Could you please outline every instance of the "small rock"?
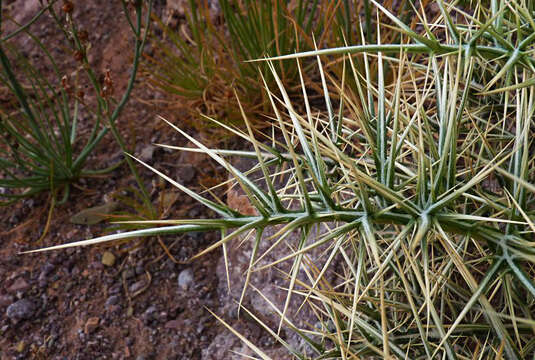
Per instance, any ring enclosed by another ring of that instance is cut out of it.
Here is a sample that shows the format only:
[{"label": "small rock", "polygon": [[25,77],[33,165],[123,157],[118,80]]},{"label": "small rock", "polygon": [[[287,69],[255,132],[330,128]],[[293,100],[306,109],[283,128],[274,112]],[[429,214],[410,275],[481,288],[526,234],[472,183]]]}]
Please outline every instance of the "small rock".
[{"label": "small rock", "polygon": [[30,286],[23,278],[19,278],[8,288],[8,292],[12,293],[23,292],[24,292],[30,288]]},{"label": "small rock", "polygon": [[258,211],[251,203],[248,197],[244,194],[234,188],[230,188],[227,194],[227,202],[230,207],[238,211],[243,214],[250,215],[258,215]]},{"label": "small rock", "polygon": [[178,284],[179,288],[183,290],[187,290],[193,282],[194,278],[192,268],[188,268],[182,271],[181,271],[178,277]]},{"label": "small rock", "polygon": [[52,262],[48,262],[42,267],[41,274],[39,275],[48,276],[55,268],[54,264],[50,263]]},{"label": "small rock", "polygon": [[111,286],[108,291],[108,294],[113,295],[119,294],[121,292],[122,288],[122,284],[116,284],[112,286]]},{"label": "small rock", "polygon": [[145,315],[152,315],[158,311],[157,307],[153,305],[149,307],[148,307],[145,312]]},{"label": "small rock", "polygon": [[144,162],[149,162],[152,160],[154,152],[156,148],[156,147],[152,145],[148,145],[142,150],[139,156],[139,159]]},{"label": "small rock", "polygon": [[24,341],[20,341],[18,344],[17,343],[16,350],[18,353],[22,353],[25,349],[26,345]]},{"label": "small rock", "polygon": [[110,267],[114,265],[115,263],[116,258],[114,254],[108,251],[107,251],[103,253],[101,261],[103,265],[108,266]]},{"label": "small rock", "polygon": [[141,280],[136,282],[131,285],[130,284],[129,291],[130,293],[134,293],[140,290],[144,287],[145,287],[145,281],[143,280]]},{"label": "small rock", "polygon": [[180,321],[178,320],[171,320],[167,322],[166,323],[164,326],[166,329],[180,330],[182,327],[182,325]]},{"label": "small rock", "polygon": [[40,287],[45,287],[48,282],[48,276],[52,273],[55,268],[55,267],[51,262],[47,262],[42,268],[38,278],[38,282]]},{"label": "small rock", "polygon": [[194,207],[188,211],[188,217],[192,219],[197,218],[200,213],[200,208],[196,206]]},{"label": "small rock", "polygon": [[98,327],[100,320],[98,317],[90,317],[86,322],[85,327],[84,325],[84,330],[86,334],[90,334],[91,333]]},{"label": "small rock", "polygon": [[192,165],[188,164],[184,164],[179,167],[178,168],[177,172],[177,176],[183,183],[187,183],[191,181],[195,176],[195,169]]},{"label": "small rock", "polygon": [[115,295],[111,295],[106,301],[106,306],[116,305],[119,301],[119,296]]},{"label": "small rock", "polygon": [[38,283],[40,287],[46,287],[47,283],[48,282],[46,277],[44,276],[40,276],[43,274],[41,274],[38,279]]},{"label": "small rock", "polygon": [[144,313],[144,318],[146,322],[149,322],[155,319],[155,316],[158,310],[156,306],[152,305],[153,306],[148,307]]},{"label": "small rock", "polygon": [[6,311],[6,315],[13,320],[19,320],[28,319],[32,317],[36,309],[34,303],[29,300],[25,299],[21,299],[10,305],[8,307]]},{"label": "small rock", "polygon": [[71,269],[70,274],[72,276],[76,276],[80,273],[80,269],[76,266],[75,266]]}]

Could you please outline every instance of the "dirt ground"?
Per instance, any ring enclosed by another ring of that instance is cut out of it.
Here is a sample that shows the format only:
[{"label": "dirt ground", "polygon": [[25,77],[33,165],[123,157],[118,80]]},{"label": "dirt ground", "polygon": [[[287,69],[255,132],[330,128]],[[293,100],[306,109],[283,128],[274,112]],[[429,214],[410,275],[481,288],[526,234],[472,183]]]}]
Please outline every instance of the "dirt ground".
[{"label": "dirt ground", "polygon": [[[217,311],[220,307],[216,269],[221,254],[217,250],[190,264],[181,263],[201,250],[216,239],[217,234],[194,234],[162,238],[147,238],[108,247],[87,247],[20,256],[21,251],[99,236],[108,233],[110,225],[106,222],[90,225],[72,223],[71,218],[82,210],[103,204],[116,194],[135,184],[125,165],[105,176],[82,179],[72,191],[66,204],[55,206],[48,232],[39,242],[45,228],[50,205],[48,193],[21,201],[0,211],[0,359],[202,359],[202,352],[223,329],[205,308]],[[184,145],[185,141],[171,129],[158,123],[155,115],[163,115],[195,136],[200,136],[186,126],[188,112],[175,109],[171,112],[146,103],[152,99],[163,96],[150,89],[140,80],[118,124],[125,138],[148,163],[194,189],[200,189],[200,183],[208,185],[221,176],[221,170],[202,157],[181,154],[151,147],[153,142]],[[132,50],[130,34],[119,1],[94,0],[90,1],[75,1],[74,19],[83,28],[88,30],[92,47],[88,56],[95,69],[101,73],[110,68],[117,94],[121,94],[128,78]],[[155,204],[163,191],[168,199],[165,206],[168,218],[213,216],[186,196],[160,184],[152,172],[141,170],[142,177],[151,191]],[[111,136],[107,136],[88,160],[87,167],[93,169],[106,168],[121,159],[121,152]],[[18,0],[4,3],[5,11],[23,23],[29,20],[41,6],[39,0]],[[61,36],[45,16],[30,28],[50,44],[61,43]],[[73,70],[75,65],[64,47],[53,47],[53,54],[61,58],[66,72]],[[30,57],[37,57],[37,49],[21,40],[20,49]],[[165,3],[160,1],[155,4],[156,13],[164,11]],[[9,306],[19,312],[16,318],[7,316]],[[81,136],[90,129],[90,124],[81,124]],[[176,261],[166,254],[161,243],[166,246]],[[107,251],[115,256],[115,261],[108,262],[108,256]],[[118,210],[127,210],[120,204]]]}]

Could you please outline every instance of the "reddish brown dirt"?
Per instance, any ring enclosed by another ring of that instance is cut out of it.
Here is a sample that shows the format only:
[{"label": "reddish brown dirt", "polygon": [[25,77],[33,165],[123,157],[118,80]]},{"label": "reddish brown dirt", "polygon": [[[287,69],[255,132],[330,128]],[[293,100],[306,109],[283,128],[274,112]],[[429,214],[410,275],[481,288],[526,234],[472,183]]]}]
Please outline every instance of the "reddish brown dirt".
[{"label": "reddish brown dirt", "polygon": [[[200,359],[202,351],[222,329],[204,308],[216,309],[218,305],[216,267],[220,254],[216,251],[190,264],[175,263],[166,254],[156,238],[148,238],[109,247],[86,247],[21,256],[21,251],[95,237],[106,233],[107,224],[77,225],[71,223],[70,218],[83,209],[102,204],[105,197],[135,184],[126,166],[121,166],[110,174],[100,177],[82,179],[72,191],[66,204],[55,206],[49,230],[39,243],[46,225],[49,206],[48,193],[0,209],[0,359]],[[74,20],[83,28],[89,31],[92,48],[88,56],[96,71],[102,75],[106,69],[110,69],[116,93],[121,94],[128,78],[132,51],[130,34],[119,1],[75,1]],[[185,141],[169,128],[159,125],[155,115],[162,114],[176,124],[185,123],[187,111],[170,113],[148,106],[145,101],[156,96],[139,81],[131,100],[119,120],[118,125],[127,142],[135,145],[136,153],[140,153],[154,141],[184,146]],[[208,182],[218,176],[218,169],[202,158],[157,149],[148,160],[150,164],[196,190],[202,181]],[[192,234],[161,239],[176,259],[185,260],[204,248],[215,239],[215,234]],[[67,48],[58,46],[64,40],[50,20],[45,17],[30,28],[39,36],[45,37],[68,74],[77,66]],[[121,159],[121,152],[109,133],[89,159],[87,167],[95,169],[108,166]],[[179,194],[169,210],[168,217],[209,216],[204,209],[183,194]],[[6,11],[24,24],[40,7],[38,0],[17,0],[4,5]],[[6,316],[7,307],[21,299],[27,299],[33,306],[30,318],[14,321]],[[162,191],[169,191],[169,186],[162,190],[153,174],[141,169],[142,176],[151,191],[155,205]],[[193,280],[186,289],[179,288],[177,278],[184,269],[192,269]],[[117,258],[113,266],[104,266],[100,260],[104,251],[111,251]],[[33,57],[37,51],[29,44],[17,39],[21,50]],[[82,124],[81,136],[90,131],[90,124]],[[162,5],[156,3],[156,11],[161,11]]]}]

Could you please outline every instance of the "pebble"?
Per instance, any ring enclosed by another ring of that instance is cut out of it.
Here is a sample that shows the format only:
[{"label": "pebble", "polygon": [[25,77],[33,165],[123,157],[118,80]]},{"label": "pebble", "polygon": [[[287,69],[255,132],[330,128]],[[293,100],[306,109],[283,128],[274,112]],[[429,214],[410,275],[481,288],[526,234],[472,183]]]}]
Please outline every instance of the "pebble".
[{"label": "pebble", "polygon": [[153,157],[156,147],[152,145],[147,145],[141,152],[139,158],[142,161],[146,163],[151,161]]},{"label": "pebble", "polygon": [[6,309],[6,314],[10,319],[15,320],[19,320],[28,319],[33,316],[36,309],[34,303],[29,300],[25,299],[21,299],[8,306],[7,311]]},{"label": "pebble", "polygon": [[195,169],[192,165],[188,164],[184,164],[178,168],[177,172],[177,176],[183,183],[187,183],[191,181],[195,176]]},{"label": "pebble", "polygon": [[192,284],[194,279],[193,272],[191,268],[187,268],[180,272],[179,276],[178,277],[178,284],[179,288],[183,290],[187,290],[191,285]]},{"label": "pebble", "polygon": [[45,275],[44,277],[42,273],[41,273],[38,279],[38,283],[40,287],[45,287],[47,285],[48,281]]},{"label": "pebble", "polygon": [[47,262],[42,268],[40,276],[44,276],[45,277],[49,275],[55,268],[54,264],[50,263],[52,262]]},{"label": "pebble", "polygon": [[158,310],[156,306],[152,305],[145,310],[144,315],[145,322],[147,323],[155,319],[156,316],[155,316]]},{"label": "pebble", "polygon": [[152,315],[158,311],[157,307],[154,305],[152,305],[148,307],[145,312],[146,315]]},{"label": "pebble", "polygon": [[171,320],[167,322],[166,323],[164,326],[166,329],[180,330],[182,327],[182,325],[180,321],[175,319],[176,320]]},{"label": "pebble", "polygon": [[116,258],[114,254],[108,251],[107,251],[103,253],[101,261],[103,265],[112,267],[115,263]]},{"label": "pebble", "polygon": [[109,288],[108,293],[111,295],[119,294],[121,292],[122,288],[122,284],[115,284]]},{"label": "pebble", "polygon": [[15,293],[20,292],[24,292],[30,288],[30,286],[23,278],[19,278],[8,288],[8,292]]},{"label": "pebble", "polygon": [[131,285],[130,284],[129,291],[130,293],[134,293],[142,289],[146,285],[144,280],[141,280],[136,282]]},{"label": "pebble", "polygon": [[111,295],[106,301],[106,306],[116,305],[119,301],[119,296],[115,295]]},{"label": "pebble", "polygon": [[200,209],[197,207],[193,207],[188,213],[188,217],[193,219],[198,217],[200,213]]}]

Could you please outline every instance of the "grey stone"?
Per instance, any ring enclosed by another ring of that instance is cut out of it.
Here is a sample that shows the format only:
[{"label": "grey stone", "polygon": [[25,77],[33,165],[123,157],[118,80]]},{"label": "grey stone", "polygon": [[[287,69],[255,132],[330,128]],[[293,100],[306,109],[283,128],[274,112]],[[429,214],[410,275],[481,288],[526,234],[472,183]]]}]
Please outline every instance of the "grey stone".
[{"label": "grey stone", "polygon": [[119,301],[119,296],[115,295],[111,295],[106,301],[106,306],[116,305]]},{"label": "grey stone", "polygon": [[34,303],[27,299],[21,299],[12,304],[8,306],[6,314],[10,319],[15,320],[19,320],[30,319],[34,315],[36,308]]},{"label": "grey stone", "polygon": [[178,284],[179,288],[183,290],[187,290],[190,287],[194,280],[194,277],[193,272],[191,268],[187,268],[180,272],[179,276],[178,277]]},{"label": "grey stone", "polygon": [[131,285],[130,285],[129,289],[130,293],[134,293],[140,290],[145,287],[146,284],[144,280],[141,280],[136,282]]},{"label": "grey stone", "polygon": [[149,306],[145,311],[143,315],[146,322],[151,322],[149,321],[155,320],[156,316],[158,310],[156,306],[152,305],[153,306]]},{"label": "grey stone", "polygon": [[189,164],[183,164],[179,167],[178,168],[177,172],[177,176],[183,183],[187,183],[194,179],[195,173],[195,167]]},{"label": "grey stone", "polygon": [[148,145],[142,150],[139,157],[141,161],[147,163],[152,161],[153,155],[156,148],[156,147],[152,145]]}]

